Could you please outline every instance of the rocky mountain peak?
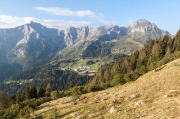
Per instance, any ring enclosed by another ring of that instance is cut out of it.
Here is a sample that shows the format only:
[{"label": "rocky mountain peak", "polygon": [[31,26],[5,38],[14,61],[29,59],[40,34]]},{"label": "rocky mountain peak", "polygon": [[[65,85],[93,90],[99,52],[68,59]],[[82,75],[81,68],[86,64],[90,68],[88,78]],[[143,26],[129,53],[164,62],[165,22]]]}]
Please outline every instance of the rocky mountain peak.
[{"label": "rocky mountain peak", "polygon": [[130,26],[130,31],[131,33],[138,32],[142,32],[142,33],[150,31],[155,27],[156,27],[156,25],[151,23],[148,21],[144,19],[140,19],[130,25],[129,28]]},{"label": "rocky mountain peak", "polygon": [[29,25],[27,26],[36,27],[45,27],[39,23],[32,21],[26,25]]},{"label": "rocky mountain peak", "polygon": [[144,26],[149,25],[152,23],[144,19],[140,19],[138,20],[132,24],[135,25],[140,25]]},{"label": "rocky mountain peak", "polygon": [[21,32],[25,35],[28,35],[34,32],[41,32],[47,28],[39,23],[31,21],[31,22],[20,26],[16,27],[17,31],[23,31]]},{"label": "rocky mountain peak", "polygon": [[76,27],[78,28],[72,27],[71,27],[63,31],[64,33],[64,39],[66,43],[67,46],[71,46],[76,44],[79,43],[89,40],[93,40],[97,39],[98,35],[99,37],[100,32],[99,30],[92,28],[88,26],[84,26],[80,27]]},{"label": "rocky mountain peak", "polygon": [[128,27],[129,30],[127,31],[130,33],[137,33],[135,32],[145,33],[160,34],[170,34],[168,32],[160,29],[156,26],[156,24],[150,22],[144,19],[141,19],[137,20],[137,21],[133,23],[129,26]]},{"label": "rocky mountain peak", "polygon": [[115,26],[111,28],[111,31],[119,31],[120,30],[119,26],[115,25]]},{"label": "rocky mountain peak", "polygon": [[85,27],[81,27],[77,29],[77,31],[80,37],[84,38],[85,40],[86,38],[86,36],[87,38],[91,29],[90,30],[89,26],[83,26]]}]

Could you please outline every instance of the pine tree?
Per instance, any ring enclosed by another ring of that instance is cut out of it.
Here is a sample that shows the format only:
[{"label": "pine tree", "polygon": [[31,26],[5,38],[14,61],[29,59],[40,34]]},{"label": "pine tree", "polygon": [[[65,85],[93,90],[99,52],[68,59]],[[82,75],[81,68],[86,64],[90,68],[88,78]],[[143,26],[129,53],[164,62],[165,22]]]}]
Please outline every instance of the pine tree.
[{"label": "pine tree", "polygon": [[6,102],[4,96],[3,92],[4,91],[0,90],[0,109],[4,109],[5,105],[6,105],[5,102]]},{"label": "pine tree", "polygon": [[130,60],[130,65],[129,63],[130,67],[130,70],[132,70],[136,69],[137,60],[139,56],[139,51],[138,50],[136,51],[131,55]]},{"label": "pine tree", "polygon": [[179,30],[176,35],[174,39],[173,40],[173,47],[174,51],[179,51],[180,49],[180,30]]},{"label": "pine tree", "polygon": [[25,99],[25,93],[24,91],[21,95],[21,101],[24,101]]},{"label": "pine tree", "polygon": [[25,100],[27,100],[31,98],[30,91],[29,87],[27,87],[25,93]]},{"label": "pine tree", "polygon": [[165,56],[169,56],[171,53],[171,49],[168,45],[165,55]]},{"label": "pine tree", "polygon": [[50,83],[48,83],[45,90],[46,90],[46,95],[49,96],[50,96],[50,94],[53,90],[53,89]]},{"label": "pine tree", "polygon": [[37,98],[37,90],[34,85],[35,84],[33,84],[30,89],[30,98],[32,99],[33,98]]},{"label": "pine tree", "polygon": [[38,97],[41,98],[39,97],[44,97],[45,95],[45,90],[42,86],[41,84],[38,92]]},{"label": "pine tree", "polygon": [[152,49],[152,61],[158,61],[160,58],[162,50],[161,48],[161,44],[162,44],[161,40],[157,40],[153,46]]},{"label": "pine tree", "polygon": [[15,101],[17,102],[15,103],[20,103],[21,101],[21,96],[20,92],[17,92]]}]

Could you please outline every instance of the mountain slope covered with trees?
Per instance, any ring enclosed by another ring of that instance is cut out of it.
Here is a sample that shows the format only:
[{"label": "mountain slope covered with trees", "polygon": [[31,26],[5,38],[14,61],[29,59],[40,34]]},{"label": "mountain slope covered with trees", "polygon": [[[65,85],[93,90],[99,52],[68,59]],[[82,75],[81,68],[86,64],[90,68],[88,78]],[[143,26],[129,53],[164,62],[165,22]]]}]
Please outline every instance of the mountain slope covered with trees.
[{"label": "mountain slope covered with trees", "polygon": [[[162,91],[167,92],[166,97],[174,97],[178,96],[179,89],[177,88],[178,84],[179,75],[175,75],[179,72],[179,64],[178,60],[170,65],[166,66],[165,64],[173,60],[180,58],[180,31],[178,31],[176,35],[173,37],[166,35],[162,38],[161,37],[155,40],[150,44],[146,45],[143,49],[136,51],[129,56],[125,56],[124,58],[120,60],[116,63],[107,67],[108,68],[103,69],[93,78],[89,82],[86,86],[80,86],[76,87],[73,83],[74,76],[79,76],[79,75],[72,74],[72,78],[70,73],[61,70],[47,65],[47,66],[37,68],[35,72],[36,75],[31,75],[34,71],[25,74],[21,74],[22,78],[28,77],[33,79],[33,81],[35,77],[37,81],[42,78],[41,76],[45,75],[47,79],[50,78],[48,82],[55,81],[55,84],[58,84],[58,88],[60,87],[57,81],[61,81],[61,78],[65,79],[64,82],[69,82],[68,85],[69,90],[63,91],[56,91],[52,92],[53,87],[50,83],[44,88],[40,87],[37,94],[37,89],[35,85],[27,86],[26,84],[26,90],[16,94],[15,97],[8,98],[4,96],[2,91],[0,91],[0,113],[3,117],[8,118],[31,117],[32,112],[36,109],[37,106],[47,101],[61,97],[68,96],[72,95],[72,97],[66,101],[63,101],[61,105],[68,104],[72,101],[72,105],[75,105],[79,103],[78,101],[85,100],[82,102],[86,104],[89,98],[86,99],[87,96],[80,98],[81,94],[89,92],[93,92],[117,85],[118,84],[125,84],[123,87],[128,90],[123,90],[120,94],[128,92],[123,97],[117,98],[121,101],[111,100],[112,95],[100,101],[99,98],[103,96],[97,97],[96,98],[95,102],[90,101],[90,105],[95,104],[97,108],[97,104],[100,103],[98,110],[102,109],[109,112],[106,116],[112,116],[108,114],[114,112],[112,110],[121,108],[121,111],[126,112],[128,108],[134,116],[138,112],[137,107],[145,105],[145,107],[143,108],[154,115],[154,111],[148,109],[150,108],[144,108],[148,106],[153,109],[152,105],[159,107],[160,103],[158,96],[162,98],[162,94],[151,92],[153,98],[147,98],[151,96],[149,91],[156,91],[163,87]],[[134,83],[128,83],[137,79],[142,75],[152,70],[155,70],[142,77],[147,79],[142,81],[142,79],[137,81],[139,86],[139,89],[135,91],[136,85],[136,81]],[[75,83],[81,82],[79,84],[83,83],[87,83],[88,81],[85,77],[81,76],[77,79]],[[56,113],[52,112],[55,116],[60,117],[69,116],[72,110],[70,108],[70,113],[61,115],[61,112]],[[110,106],[112,108],[107,107],[107,103],[103,103],[105,99],[109,101],[114,104]],[[19,97],[26,97],[22,101],[18,101]],[[173,116],[177,117],[176,111],[173,111]],[[177,72],[172,74],[169,78],[169,73],[173,72],[173,71]],[[151,76],[154,74],[157,75],[157,79]],[[164,75],[168,75],[167,78],[169,79],[163,79]],[[175,68],[171,71],[169,70],[170,66]],[[126,117],[131,115],[126,115],[126,113],[121,113]],[[26,111],[30,115],[23,115]],[[142,93],[140,86],[144,86],[146,87],[142,87],[143,93]],[[151,90],[147,90],[149,86],[151,86]],[[87,110],[91,108],[91,109],[95,108],[90,106]],[[46,115],[44,112],[40,117]],[[47,97],[37,97],[43,95]],[[173,103],[168,103],[168,108],[169,106]],[[87,103],[83,109],[87,108]],[[167,72],[163,75],[162,71]],[[118,95],[113,93],[114,97]],[[164,85],[166,82],[169,86]],[[144,93],[147,89],[146,96]],[[131,110],[135,108],[135,112]],[[67,79],[70,75],[70,80]],[[93,97],[98,93],[90,93],[95,94]],[[77,112],[78,109],[72,112]],[[67,75],[63,75],[64,72]],[[127,86],[130,84],[131,87]],[[169,91],[165,90],[168,88]],[[23,96],[24,92],[25,91],[25,95]],[[104,112],[100,112],[102,113],[107,114]],[[143,83],[145,81],[146,85]],[[11,85],[9,87],[13,88]],[[38,116],[40,114],[37,112]],[[53,114],[48,112],[47,112],[49,114]],[[64,78],[61,76],[65,76]],[[106,95],[110,93],[106,93]],[[158,103],[159,105],[155,105]],[[77,106],[74,108],[75,110]],[[160,79],[157,81],[155,80]],[[171,82],[173,85],[172,87]],[[140,100],[133,100],[138,99]],[[34,83],[37,84],[37,82]],[[174,100],[177,101],[177,99]]]},{"label": "mountain slope covered with trees", "polygon": [[151,42],[153,43],[146,45],[143,49],[139,50],[136,51],[129,56],[124,57],[124,58],[113,65],[110,66],[105,69],[103,69],[90,81],[89,85],[114,85],[119,83],[123,84],[127,82],[135,80],[140,76],[145,73],[154,69],[170,61],[179,57],[180,57],[180,31],[178,31],[175,37],[172,38],[171,36],[167,35],[166,34],[163,38],[161,37]]},{"label": "mountain slope covered with trees", "polygon": [[[7,84],[1,84],[1,89],[10,94],[13,93],[17,93],[15,92],[20,89],[20,90],[25,89],[26,85],[28,85],[28,83],[22,83],[25,85],[19,85],[19,82],[26,82],[23,80],[28,80],[33,81],[29,83],[29,85],[35,83],[37,87],[41,84],[45,85],[50,82],[56,91],[57,90],[63,90],[68,89],[75,86],[86,85],[84,84],[88,83],[87,86],[97,86],[101,89],[118,84],[123,84],[127,82],[136,80],[137,78],[143,74],[156,68],[157,67],[162,65],[170,61],[179,57],[179,50],[180,44],[179,40],[180,35],[180,31],[178,31],[175,37],[172,37],[168,35],[166,35],[157,39],[152,41],[152,43],[146,45],[143,49],[139,50],[136,51],[129,56],[124,57],[123,59],[118,61],[118,62],[103,69],[99,72],[91,79],[90,79],[86,76],[82,76],[76,73],[67,70],[63,71],[56,66],[50,65],[43,65],[43,66],[32,69],[13,76],[12,78],[11,76],[11,81],[15,81],[15,82]],[[7,87],[12,87],[10,88],[15,90],[12,93],[11,90]],[[91,90],[95,90],[97,89],[93,89]]]},{"label": "mountain slope covered with trees", "polygon": [[3,83],[0,84],[0,90],[2,90],[7,94],[14,94],[18,91],[21,92],[26,89],[27,86],[31,86],[33,83],[38,89],[41,85],[46,86],[49,82],[55,90],[66,90],[72,87],[77,86],[85,85],[88,82],[89,78],[88,80],[87,76],[79,75],[79,74],[72,71],[59,69],[58,68],[51,65],[42,65],[44,66],[39,66],[35,68],[27,70],[21,73],[17,74],[13,76],[8,80]]},{"label": "mountain slope covered with trees", "polygon": [[14,63],[20,65],[20,69],[19,66],[16,70],[16,66],[12,65],[10,72],[12,73],[4,73],[1,68],[0,70],[3,76],[0,77],[0,81],[2,81],[17,73],[18,72],[24,71],[30,68],[35,68],[33,67],[39,66],[52,61],[53,60],[72,60],[82,58],[103,58],[106,56],[114,54],[130,54],[137,49],[142,48],[146,44],[150,43],[153,39],[166,34],[170,34],[168,32],[160,29],[154,24],[144,19],[140,19],[132,24],[126,27],[120,27],[116,25],[109,27],[105,27],[91,28],[87,26],[85,27],[81,27],[77,28],[71,27],[65,30],[60,30],[46,27],[36,22],[32,22],[13,28],[4,29],[0,28],[0,67],[5,65],[8,63]]}]

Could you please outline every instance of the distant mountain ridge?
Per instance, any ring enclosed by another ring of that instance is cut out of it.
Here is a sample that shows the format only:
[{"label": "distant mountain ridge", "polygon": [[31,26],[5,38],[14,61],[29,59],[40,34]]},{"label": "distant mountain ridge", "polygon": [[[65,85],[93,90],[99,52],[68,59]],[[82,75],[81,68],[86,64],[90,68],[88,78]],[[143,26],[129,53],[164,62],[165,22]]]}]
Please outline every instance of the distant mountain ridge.
[{"label": "distant mountain ridge", "polygon": [[[169,32],[160,29],[154,24],[149,22],[149,21],[142,19],[140,19],[135,22],[129,26],[125,27],[120,27],[116,25],[108,28],[103,26],[99,27],[96,29],[90,29],[88,34],[92,34],[82,40],[79,40],[77,34],[73,35],[71,31],[70,36],[74,38],[75,36],[78,40],[73,40],[76,44],[72,45],[73,43],[71,44],[71,48],[66,48],[60,52],[58,56],[61,58],[71,58],[84,57],[88,57],[105,56],[114,53],[125,54],[129,54],[136,49],[142,48],[145,44],[149,43],[154,39],[164,35],[167,34],[169,35]],[[83,43],[84,47],[81,47]],[[78,49],[78,53],[77,51],[76,49]],[[81,35],[84,36],[86,35]],[[79,41],[81,42],[76,42]]]},{"label": "distant mountain ridge", "polygon": [[[71,27],[65,30],[60,30],[46,27],[38,23],[34,22],[30,22],[30,23],[13,28],[7,29],[0,29],[0,62],[8,62],[20,64],[24,70],[35,66],[40,65],[52,60],[54,57],[63,58],[89,57],[93,57],[92,52],[96,54],[98,48],[99,56],[106,56],[112,53],[126,54],[130,53],[136,49],[140,48],[138,44],[142,45],[152,41],[151,40],[157,37],[161,36],[165,34],[169,34],[168,32],[160,29],[155,25],[143,19],[140,19],[131,25],[126,27],[115,26],[108,28],[102,26],[97,28],[90,28],[89,26],[74,28],[76,27]],[[98,44],[95,42],[100,42],[99,45],[93,46],[93,44]],[[133,48],[129,45],[132,44]],[[143,38],[139,38],[140,35]],[[137,41],[139,43],[133,43]],[[92,47],[96,47],[93,50]],[[84,53],[87,56],[83,56]]]}]

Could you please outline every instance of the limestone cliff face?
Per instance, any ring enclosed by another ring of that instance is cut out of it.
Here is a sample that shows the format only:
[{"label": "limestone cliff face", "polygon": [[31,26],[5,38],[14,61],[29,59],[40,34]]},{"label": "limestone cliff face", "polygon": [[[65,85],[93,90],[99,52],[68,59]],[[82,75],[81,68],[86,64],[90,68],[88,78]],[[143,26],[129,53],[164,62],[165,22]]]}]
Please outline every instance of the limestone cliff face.
[{"label": "limestone cliff face", "polygon": [[76,44],[80,42],[88,41],[89,40],[96,40],[101,33],[100,32],[98,29],[94,29],[89,27],[90,26],[85,26],[87,27],[78,27],[80,28],[70,27],[70,28],[63,31],[64,33],[64,41],[65,41],[67,46],[71,46]]}]

